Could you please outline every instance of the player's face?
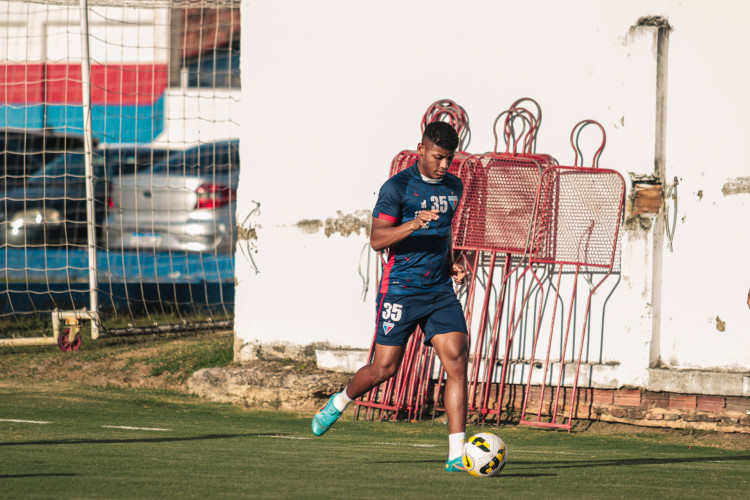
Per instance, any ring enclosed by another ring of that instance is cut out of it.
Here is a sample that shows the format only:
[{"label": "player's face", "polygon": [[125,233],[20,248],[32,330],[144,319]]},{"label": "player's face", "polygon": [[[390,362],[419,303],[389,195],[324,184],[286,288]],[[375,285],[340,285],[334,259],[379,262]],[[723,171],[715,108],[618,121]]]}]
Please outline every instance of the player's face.
[{"label": "player's face", "polygon": [[419,144],[417,149],[419,154],[418,168],[422,174],[431,179],[441,179],[448,170],[453,160],[455,154],[455,150],[448,150],[440,147],[431,142],[429,139],[425,139],[424,142]]}]

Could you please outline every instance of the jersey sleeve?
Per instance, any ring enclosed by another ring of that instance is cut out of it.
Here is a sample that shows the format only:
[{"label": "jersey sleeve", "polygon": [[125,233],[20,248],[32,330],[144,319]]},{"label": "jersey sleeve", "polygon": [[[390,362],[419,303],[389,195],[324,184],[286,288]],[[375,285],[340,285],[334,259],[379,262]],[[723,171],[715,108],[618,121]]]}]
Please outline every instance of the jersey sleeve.
[{"label": "jersey sleeve", "polygon": [[401,216],[402,196],[397,184],[390,179],[381,187],[376,205],[373,210],[372,216],[389,222],[400,223]]}]

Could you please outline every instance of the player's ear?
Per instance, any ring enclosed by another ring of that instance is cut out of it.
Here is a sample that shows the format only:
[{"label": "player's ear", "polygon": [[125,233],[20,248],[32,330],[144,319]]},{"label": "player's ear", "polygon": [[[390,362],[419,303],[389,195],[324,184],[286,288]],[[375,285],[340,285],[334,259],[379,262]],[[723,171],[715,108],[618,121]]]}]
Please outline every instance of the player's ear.
[{"label": "player's ear", "polygon": [[424,145],[420,142],[417,147],[417,152],[418,152],[420,156],[424,156],[425,150],[425,149]]}]

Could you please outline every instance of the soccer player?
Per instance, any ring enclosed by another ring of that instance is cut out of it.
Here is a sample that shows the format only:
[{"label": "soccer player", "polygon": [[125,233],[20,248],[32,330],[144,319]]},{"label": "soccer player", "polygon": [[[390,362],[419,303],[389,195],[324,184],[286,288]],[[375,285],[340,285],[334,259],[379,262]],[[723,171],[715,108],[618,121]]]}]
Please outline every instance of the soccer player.
[{"label": "soccer player", "polygon": [[418,148],[419,157],[414,165],[390,178],[381,188],[373,214],[370,242],[375,251],[388,249],[388,258],[376,301],[377,313],[376,335],[373,361],[358,370],[343,391],[332,396],[324,407],[313,417],[312,430],[318,436],[324,434],[340,416],[349,403],[396,374],[403,358],[409,337],[419,325],[425,333],[425,344],[434,348],[447,375],[445,390],[445,405],[449,427],[449,453],[445,471],[464,471],[461,458],[465,439],[467,398],[468,335],[463,311],[454,291],[452,281],[461,285],[467,273],[461,265],[453,262],[451,231],[451,222],[463,192],[462,180],[448,172],[459,141],[456,131],[447,123],[439,121],[427,125]]}]

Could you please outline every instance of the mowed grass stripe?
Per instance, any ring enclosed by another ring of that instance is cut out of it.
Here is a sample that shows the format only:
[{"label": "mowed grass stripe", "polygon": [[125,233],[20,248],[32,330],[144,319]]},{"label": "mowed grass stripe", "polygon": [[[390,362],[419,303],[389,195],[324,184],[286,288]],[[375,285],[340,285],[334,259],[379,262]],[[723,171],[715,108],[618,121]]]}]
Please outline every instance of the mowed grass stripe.
[{"label": "mowed grass stripe", "polygon": [[[312,438],[309,415],[254,410],[207,402],[182,394],[149,390],[79,388],[74,395],[36,388],[28,391],[0,391],[0,405],[28,418],[53,421],[54,425],[32,426],[10,422],[0,422],[0,490],[6,498],[372,498],[452,498],[471,496],[536,498],[553,495],[557,498],[657,497],[666,498],[745,498],[750,490],[750,451],[695,447],[653,437],[573,434],[515,427],[469,428],[469,432],[490,431],[502,436],[508,447],[509,463],[498,478],[482,480],[463,473],[443,472],[447,449],[446,426],[440,425],[381,422],[352,422],[349,411],[326,436]],[[170,433],[102,428],[115,422],[129,422],[135,426],[170,428]]]}]

